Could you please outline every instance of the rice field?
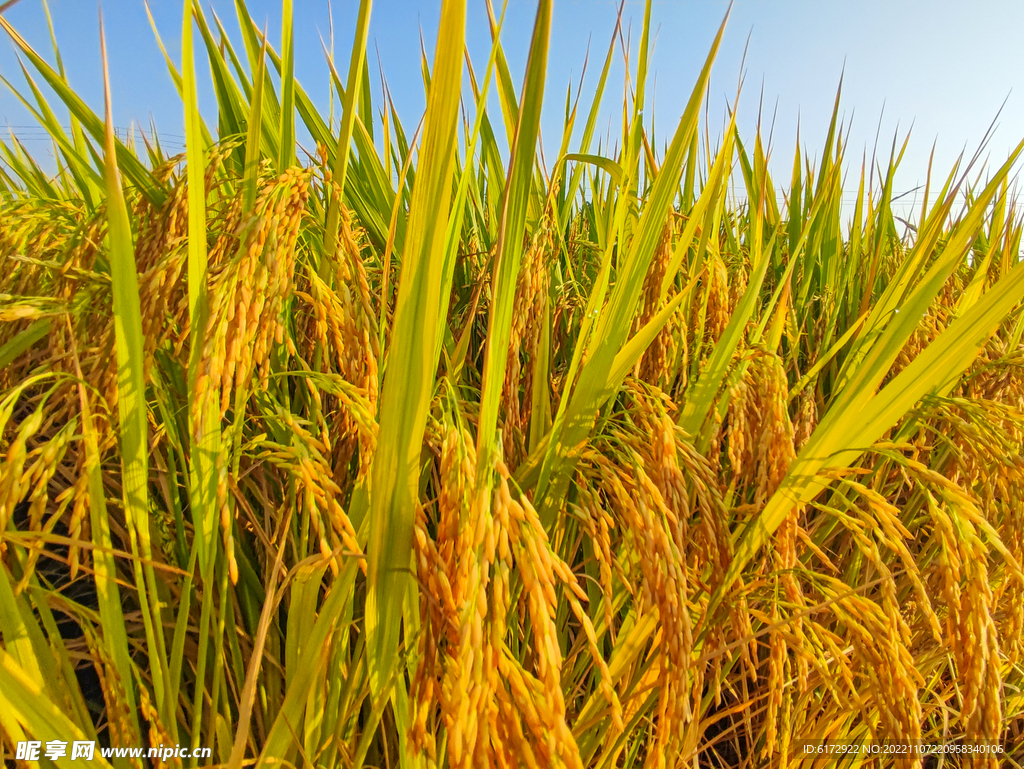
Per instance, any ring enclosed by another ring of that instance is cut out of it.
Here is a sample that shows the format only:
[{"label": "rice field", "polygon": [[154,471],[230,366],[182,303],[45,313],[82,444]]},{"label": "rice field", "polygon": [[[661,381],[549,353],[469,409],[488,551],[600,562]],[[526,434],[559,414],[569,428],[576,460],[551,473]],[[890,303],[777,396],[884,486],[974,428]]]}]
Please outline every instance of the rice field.
[{"label": "rice field", "polygon": [[[493,8],[489,60],[468,61],[464,3],[444,1],[432,59],[422,61],[427,110],[417,127],[372,98],[366,58],[370,0],[362,0],[350,59],[324,66],[341,108],[322,113],[293,76],[292,0],[282,1],[282,39],[270,40],[236,0],[239,47],[194,0],[183,2],[182,52],[165,52],[186,122],[187,152],[170,156],[155,133],[115,136],[108,86],[106,110],[86,104],[70,87],[59,48],[38,52],[0,15],[26,66],[18,94],[51,136],[58,166],[48,170],[13,137],[0,140],[0,753],[15,765],[22,741],[88,740],[105,747],[210,747],[211,758],[94,758],[94,766],[499,767],[1015,767],[1024,761],[1024,273],[1012,182],[1023,143],[1002,167],[935,169],[911,227],[893,217],[893,178],[902,150],[845,174],[846,137],[837,115],[813,154],[797,147],[787,180],[769,174],[784,153],[730,125],[722,135],[702,119],[722,24],[673,136],[657,148],[643,119],[651,9],[648,3],[616,148],[599,145],[594,133],[620,41],[593,55],[602,72],[591,100],[573,99],[546,163],[537,145],[553,8],[540,0],[524,78],[510,72],[500,40],[503,9]],[[804,742],[998,745],[1000,756],[807,756]],[[212,71],[218,114],[199,114],[196,69]],[[317,143],[307,154],[296,142],[301,129]]]}]

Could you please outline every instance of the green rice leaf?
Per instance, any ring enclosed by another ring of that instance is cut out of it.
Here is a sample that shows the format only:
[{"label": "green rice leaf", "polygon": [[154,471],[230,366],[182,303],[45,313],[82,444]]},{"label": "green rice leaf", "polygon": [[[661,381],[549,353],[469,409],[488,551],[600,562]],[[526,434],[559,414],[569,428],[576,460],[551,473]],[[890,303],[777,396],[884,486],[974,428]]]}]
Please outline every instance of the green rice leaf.
[{"label": "green rice leaf", "polygon": [[[344,192],[349,160],[350,147],[356,118],[357,106],[356,99],[361,90],[361,82],[364,69],[365,56],[372,0],[361,0],[356,30],[356,38],[354,42],[350,61],[347,86],[343,93],[343,111],[340,132],[335,151],[333,174],[333,182]],[[324,239],[324,251],[319,270],[320,276],[330,284],[333,273],[330,266],[335,258],[337,247],[341,199],[332,189],[329,194],[330,203],[328,208]]]},{"label": "green rice leaf", "polygon": [[397,660],[399,628],[409,576],[413,524],[417,494],[421,444],[434,383],[443,319],[435,313],[449,287],[442,285],[443,250],[449,214],[451,184],[454,172],[465,21],[465,4],[451,0],[443,3],[434,67],[435,77],[428,99],[419,168],[413,193],[393,330],[379,409],[381,419],[369,490],[369,527],[366,614],[367,649],[371,688],[380,697],[393,672]]},{"label": "green rice leaf", "polygon": [[243,211],[248,213],[254,210],[257,192],[260,164],[263,156],[261,150],[262,144],[264,85],[266,77],[266,52],[264,39],[264,48],[259,56],[256,70],[254,74],[252,92],[248,117],[247,134],[245,149],[245,160],[243,176]]},{"label": "green rice leaf", "polygon": [[0,369],[6,368],[9,364],[49,334],[51,322],[49,318],[39,318],[28,327],[13,337],[7,342],[0,346]]},{"label": "green rice leaf", "polygon": [[543,98],[552,8],[549,0],[541,0],[538,8],[524,86],[522,102],[515,113],[518,117],[512,146],[507,179],[502,198],[501,223],[498,233],[496,257],[492,279],[492,302],[485,355],[477,444],[478,468],[478,489],[490,487],[490,472],[497,435],[498,410],[507,366],[513,307],[523,250],[527,211],[532,190],[534,160]]},{"label": "green rice leaf", "polygon": [[294,100],[295,84],[294,76],[293,21],[293,0],[282,0],[282,26],[281,111],[280,138],[278,166],[279,174],[295,163],[295,146]]},{"label": "green rice leaf", "polygon": [[[65,741],[88,740],[87,736],[71,721],[64,714],[46,694],[40,685],[4,650],[0,648],[0,689],[3,693],[4,721],[10,718],[16,721],[24,730],[25,735],[41,741],[61,740]],[[61,769],[75,769],[79,762],[71,760],[69,753],[53,762]],[[109,763],[96,750],[93,761],[94,766],[110,767]]]},{"label": "green rice leaf", "polygon": [[164,698],[166,690],[166,652],[150,545],[148,489],[148,425],[145,392],[143,342],[139,290],[132,231],[126,203],[121,189],[113,127],[105,42],[101,25],[101,46],[103,53],[106,106],[105,149],[105,180],[107,196],[108,242],[112,290],[116,356],[118,363],[117,391],[123,498],[134,559],[133,564],[140,605],[145,626],[155,697],[168,723],[174,723],[174,706]]}]

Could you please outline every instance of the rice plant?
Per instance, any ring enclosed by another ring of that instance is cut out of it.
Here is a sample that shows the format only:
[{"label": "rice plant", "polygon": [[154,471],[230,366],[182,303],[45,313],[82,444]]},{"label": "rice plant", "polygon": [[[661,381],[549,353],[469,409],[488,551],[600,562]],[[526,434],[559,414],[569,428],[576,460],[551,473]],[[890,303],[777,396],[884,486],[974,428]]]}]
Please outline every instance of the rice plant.
[{"label": "rice plant", "polygon": [[[525,75],[516,80],[501,48],[502,9],[489,7],[493,42],[487,62],[469,61],[462,0],[443,1],[433,59],[423,63],[427,111],[412,132],[389,101],[373,103],[366,60],[370,0],[362,0],[348,66],[324,66],[342,108],[324,114],[293,76],[292,0],[282,2],[282,39],[270,40],[237,0],[238,51],[218,19],[184,0],[181,57],[166,55],[186,119],[187,152],[168,156],[155,132],[116,137],[109,105],[97,112],[70,88],[58,47],[43,56],[0,16],[24,63],[22,85],[3,77],[51,135],[58,166],[48,171],[14,137],[0,141],[0,629],[0,753],[12,759],[19,741],[88,740],[106,747],[210,747],[210,758],[95,756],[95,766],[526,767],[761,767],[857,765],[848,759],[801,754],[802,740],[994,744],[1004,751],[971,766],[1017,765],[1024,753],[1024,385],[1022,225],[1010,181],[1022,144],[1002,167],[984,170],[966,162],[930,181],[914,227],[897,226],[890,202],[902,148],[860,172],[852,217],[841,210],[847,142],[837,105],[816,165],[798,146],[786,195],[777,193],[763,139],[701,122],[723,23],[672,137],[655,147],[643,118],[652,4],[647,4],[637,56],[623,54],[614,30],[591,103],[570,102],[555,162],[545,165],[538,142],[550,34],[551,0],[539,0]],[[629,84],[618,146],[600,146],[594,134],[613,59],[624,55]],[[196,57],[207,58],[217,99],[216,125],[197,110]],[[922,757],[902,755],[862,765],[925,766]],[[299,121],[317,145],[306,153],[296,140]],[[78,765],[66,755],[40,764]]]}]

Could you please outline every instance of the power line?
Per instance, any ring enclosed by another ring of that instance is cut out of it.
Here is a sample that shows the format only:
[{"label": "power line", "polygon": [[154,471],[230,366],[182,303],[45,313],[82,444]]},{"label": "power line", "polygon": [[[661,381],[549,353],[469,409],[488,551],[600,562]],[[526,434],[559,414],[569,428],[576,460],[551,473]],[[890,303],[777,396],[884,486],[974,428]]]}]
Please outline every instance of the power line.
[{"label": "power line", "polygon": [[[7,125],[3,127],[19,134],[18,139],[22,132],[37,133],[43,134],[44,138],[50,135],[48,131],[44,126],[38,125]],[[143,133],[148,136],[152,136],[153,132],[136,125],[127,127],[121,126],[115,126],[113,131],[122,133],[135,132]],[[168,138],[175,138],[183,140],[186,138],[184,134],[170,133],[159,131],[155,134],[159,139]],[[67,132],[72,130],[70,125],[61,125],[60,128]]]}]

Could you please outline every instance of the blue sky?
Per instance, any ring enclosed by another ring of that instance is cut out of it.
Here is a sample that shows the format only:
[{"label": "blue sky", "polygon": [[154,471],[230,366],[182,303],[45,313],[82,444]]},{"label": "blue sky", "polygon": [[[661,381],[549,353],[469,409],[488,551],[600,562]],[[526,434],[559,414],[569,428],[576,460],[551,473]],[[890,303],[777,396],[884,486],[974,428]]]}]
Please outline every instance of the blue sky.
[{"label": "blue sky", "polygon": [[[752,138],[763,91],[765,129],[774,112],[773,165],[778,186],[787,185],[799,120],[801,141],[814,154],[819,155],[840,76],[845,69],[841,115],[852,124],[849,157],[858,171],[862,152],[870,153],[880,129],[879,151],[886,155],[897,128],[902,136],[913,125],[910,145],[898,181],[907,190],[923,180],[934,141],[937,167],[944,175],[963,148],[973,153],[1004,99],[1008,99],[987,154],[991,163],[1001,162],[1024,134],[1024,91],[1018,51],[1018,31],[1024,27],[1024,3],[1004,1],[884,0],[736,0],[712,77],[709,117],[712,136],[720,134],[726,106],[734,97],[746,46],[745,80],[738,107],[742,135]],[[104,8],[112,73],[115,122],[120,126],[154,120],[170,149],[181,145],[181,106],[149,25],[142,0],[106,0]],[[651,94],[656,141],[660,147],[673,129],[728,3],[721,0],[662,0],[653,3],[654,33]],[[577,86],[589,42],[591,55],[582,101],[586,104],[614,27],[618,3],[605,0],[556,0],[543,127],[544,144],[549,164],[558,145],[567,84]],[[378,58],[405,125],[412,130],[424,106],[419,64],[421,31],[430,52],[439,14],[439,1],[379,0],[374,4],[369,49],[372,82],[379,93]],[[57,36],[72,84],[95,108],[102,106],[97,5],[93,0],[51,0]],[[329,78],[319,39],[331,40],[327,0],[295,0],[296,74],[309,93],[326,109]],[[514,79],[522,78],[536,4],[526,0],[510,0],[502,37]],[[50,54],[49,41],[40,0],[21,0],[5,16],[38,50]],[[0,91],[0,119],[43,156],[49,151],[33,121],[6,88]],[[469,0],[467,40],[479,76],[489,51],[489,34],[483,0]],[[181,0],[150,0],[156,22],[172,56],[180,56]],[[357,2],[336,0],[332,5],[338,69],[346,68]],[[600,132],[614,135],[621,111],[623,80],[620,52],[606,96]],[[279,41],[280,0],[249,0],[255,20],[268,23],[272,40]],[[0,74],[19,85],[22,79],[11,43],[0,43]],[[636,48],[644,4],[627,1],[623,21]],[[233,0],[212,0],[203,6],[215,10],[231,34],[236,30]],[[212,118],[214,103],[207,70],[201,66],[201,105]],[[850,195],[856,190],[856,178],[846,183]]]}]

